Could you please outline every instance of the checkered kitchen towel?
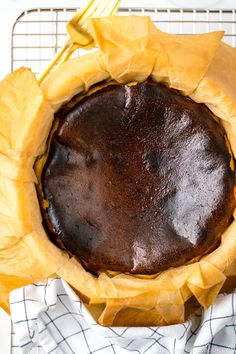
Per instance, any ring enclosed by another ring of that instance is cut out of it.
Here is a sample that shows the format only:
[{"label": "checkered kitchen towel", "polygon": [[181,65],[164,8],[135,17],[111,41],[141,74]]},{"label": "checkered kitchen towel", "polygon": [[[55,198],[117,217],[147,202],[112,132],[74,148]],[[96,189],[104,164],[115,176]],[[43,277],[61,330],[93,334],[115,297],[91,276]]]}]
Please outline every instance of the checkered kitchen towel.
[{"label": "checkered kitchen towel", "polygon": [[134,353],[139,354],[160,354],[168,353],[172,354],[191,353],[195,354],[202,353],[236,353],[236,291],[227,296],[220,295],[215,303],[208,310],[193,316],[183,324],[163,327],[154,327],[132,328],[120,327],[106,328],[99,325],[95,322],[85,307],[65,281],[57,278],[18,289],[12,292],[10,298],[14,334],[13,343],[13,353],[29,353],[33,345],[40,344],[46,353],[61,354],[91,354],[95,353],[110,354]]}]

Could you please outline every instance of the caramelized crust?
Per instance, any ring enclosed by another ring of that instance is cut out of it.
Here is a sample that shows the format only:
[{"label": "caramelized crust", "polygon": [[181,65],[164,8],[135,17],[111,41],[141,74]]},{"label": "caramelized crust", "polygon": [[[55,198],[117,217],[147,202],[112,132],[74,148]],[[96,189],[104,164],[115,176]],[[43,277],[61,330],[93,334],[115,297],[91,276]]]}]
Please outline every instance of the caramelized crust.
[{"label": "caramelized crust", "polygon": [[57,114],[60,120],[59,126],[53,136],[47,161],[42,174],[42,184],[44,196],[50,203],[46,213],[51,237],[60,239],[67,250],[77,257],[92,271],[111,270],[143,274],[151,274],[184,264],[194,258],[211,251],[219,244],[220,236],[228,225],[235,205],[234,192],[234,173],[230,168],[230,156],[225,141],[225,132],[205,106],[196,103],[174,90],[153,82],[147,82],[133,86],[111,86],[104,88],[79,102],[70,103]]}]

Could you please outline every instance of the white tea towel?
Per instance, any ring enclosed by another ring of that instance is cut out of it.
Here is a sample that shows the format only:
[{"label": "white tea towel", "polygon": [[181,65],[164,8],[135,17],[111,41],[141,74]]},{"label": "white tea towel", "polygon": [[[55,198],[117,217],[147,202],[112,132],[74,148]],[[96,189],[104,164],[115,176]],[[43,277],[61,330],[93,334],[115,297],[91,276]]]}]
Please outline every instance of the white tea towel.
[{"label": "white tea towel", "polygon": [[167,353],[174,354],[191,353],[195,354],[206,353],[216,353],[229,354],[236,353],[236,290],[228,295],[219,295],[214,304],[207,310],[191,316],[184,324],[174,325],[163,327],[141,327],[137,328],[127,327],[103,327],[97,324],[81,301],[65,281],[55,278],[15,290],[11,293],[10,297],[13,326],[13,353],[29,353],[33,345],[40,344],[46,353],[61,354],[92,354],[96,353],[107,354],[133,353],[138,354],[159,354]]}]

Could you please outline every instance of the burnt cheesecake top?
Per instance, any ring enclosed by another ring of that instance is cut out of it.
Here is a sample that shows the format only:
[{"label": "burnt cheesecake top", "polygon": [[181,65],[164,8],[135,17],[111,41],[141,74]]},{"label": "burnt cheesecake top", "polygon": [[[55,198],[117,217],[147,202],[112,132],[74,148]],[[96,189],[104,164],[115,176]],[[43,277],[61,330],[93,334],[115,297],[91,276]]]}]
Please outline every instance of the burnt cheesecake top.
[{"label": "burnt cheesecake top", "polygon": [[224,130],[205,106],[196,103],[174,90],[153,82],[147,82],[133,86],[123,85],[111,85],[98,91],[78,102],[74,99],[58,112],[59,125],[52,137],[49,154],[41,176],[44,197],[48,202],[48,208],[44,211],[51,239],[59,240],[69,252],[78,257],[87,269],[94,271],[111,270],[143,274],[151,274],[184,264],[198,256],[202,256],[218,246],[222,232],[228,227],[235,204],[234,193],[234,173],[230,167],[230,154],[226,145]]}]

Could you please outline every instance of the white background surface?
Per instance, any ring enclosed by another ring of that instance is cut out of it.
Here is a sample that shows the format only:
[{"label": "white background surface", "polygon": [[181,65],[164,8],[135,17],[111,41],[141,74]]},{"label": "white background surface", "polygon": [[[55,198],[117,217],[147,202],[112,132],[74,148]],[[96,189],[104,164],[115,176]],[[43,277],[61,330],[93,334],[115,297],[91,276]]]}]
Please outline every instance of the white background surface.
[{"label": "white background surface", "polygon": [[[83,5],[86,1],[84,0],[28,0],[0,0],[0,22],[1,26],[0,35],[0,46],[1,50],[0,65],[0,80],[10,71],[11,35],[12,26],[16,19],[20,14],[20,13],[26,9],[37,7],[50,7],[54,6],[61,7],[75,7]],[[236,4],[235,0],[208,0],[210,1],[202,0],[195,1],[193,0],[184,1],[176,0],[165,1],[167,0],[123,0],[121,3],[122,6],[145,6],[145,7],[158,5],[159,8],[163,7],[178,8],[184,7],[193,8],[236,8]],[[10,354],[10,337],[11,325],[9,316],[0,309],[0,354]]]}]

